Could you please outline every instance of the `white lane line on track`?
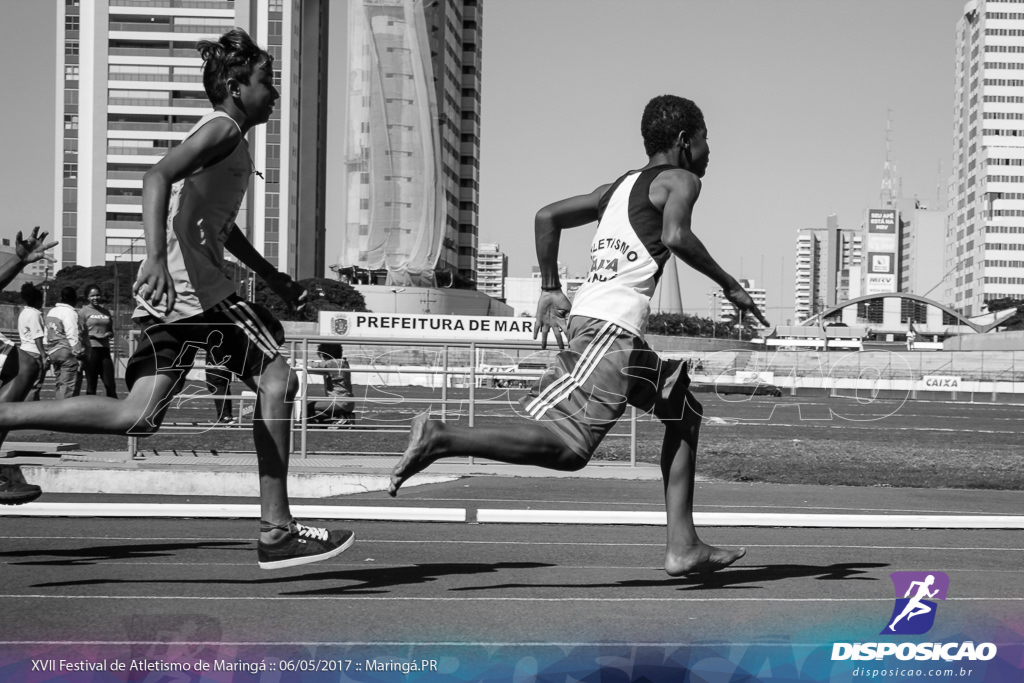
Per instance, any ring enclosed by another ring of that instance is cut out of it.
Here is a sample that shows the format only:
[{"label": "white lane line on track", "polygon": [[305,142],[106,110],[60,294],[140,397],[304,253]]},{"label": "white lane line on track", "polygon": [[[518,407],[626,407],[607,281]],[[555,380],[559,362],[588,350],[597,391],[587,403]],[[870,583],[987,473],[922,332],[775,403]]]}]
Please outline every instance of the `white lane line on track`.
[{"label": "white lane line on track", "polygon": [[[364,596],[330,596],[326,595],[310,596],[195,596],[173,595],[57,595],[35,594],[0,594],[0,599],[87,600],[187,600],[212,601],[339,601],[432,602],[561,602],[601,603],[666,602],[705,602],[709,603],[732,602],[823,603],[876,602],[892,604],[893,599],[884,597],[860,598],[832,598],[826,597],[798,598],[744,597],[712,598],[688,597],[639,597],[635,598],[575,597],[544,598],[538,597],[496,597],[484,596],[462,597]],[[944,602],[1015,602],[1024,601],[1024,597],[947,597]]]},{"label": "white lane line on track", "polygon": [[[428,539],[407,540],[391,539],[377,539],[361,537],[357,539],[360,545],[372,543],[389,544],[442,545],[492,545],[515,546],[573,546],[596,547],[663,547],[665,543],[625,543],[621,542],[607,543],[564,541],[460,540]],[[733,545],[741,545],[747,548],[818,549],[908,550],[977,552],[984,551],[1024,551],[1024,548],[885,545],[798,544],[758,544],[736,541]],[[0,536],[0,540],[49,540],[152,542],[176,541],[181,542],[253,542],[253,538],[162,537],[112,537],[90,536],[58,537],[50,536]]]},{"label": "white lane line on track", "polygon": [[[869,515],[753,513],[719,513],[695,512],[693,521],[700,526],[733,527],[966,529],[1024,529],[1024,516],[1006,515]],[[84,517],[206,518],[259,518],[259,505],[217,504],[64,503],[30,503],[13,509],[0,509],[0,516]],[[480,509],[476,510],[475,522],[492,523],[609,525],[642,525],[665,526],[665,512],[535,509]],[[470,522],[467,510],[460,508],[433,508],[295,505],[291,509],[300,518],[344,520]]]},{"label": "white lane line on track", "polygon": [[[855,511],[859,513],[887,513],[967,515],[988,515],[993,513],[988,512],[965,510],[898,508],[880,508],[846,507],[815,505],[782,505],[760,504],[743,505],[737,504],[720,505],[719,504],[695,504],[695,511],[699,513],[706,510],[785,510],[802,511],[809,510],[832,511]],[[460,503],[474,503],[483,502],[489,505],[507,503],[549,505],[558,504],[577,506],[605,505],[630,506],[641,508],[653,508],[657,511],[664,508],[664,502],[645,503],[641,501],[628,501],[620,503],[608,501],[533,499],[524,498],[516,499],[472,498],[458,497]],[[420,498],[415,498],[417,503],[448,502],[452,499],[438,498]],[[653,483],[661,486],[660,481]],[[697,482],[697,485],[708,482]]]},{"label": "white lane line on track", "polygon": [[[210,567],[253,567],[253,562],[167,562],[158,560],[133,562],[126,562],[102,560],[88,563],[92,565],[100,565],[105,568],[115,566],[149,567],[180,566],[199,569]],[[559,564],[545,567],[531,567],[527,571],[531,572],[544,571],[604,571],[611,570],[664,572],[663,566],[649,565],[645,566],[627,565],[573,565]],[[411,567],[413,563],[386,563],[361,561],[353,562],[340,562],[334,561],[330,566],[341,571],[360,569],[394,569]],[[960,569],[944,567],[942,571],[946,573],[967,572],[974,574],[1023,574],[1024,570],[1001,570],[968,568]],[[38,570],[38,564],[25,564],[14,562],[0,563],[13,569]],[[756,569],[763,565],[731,565],[737,569]]]}]

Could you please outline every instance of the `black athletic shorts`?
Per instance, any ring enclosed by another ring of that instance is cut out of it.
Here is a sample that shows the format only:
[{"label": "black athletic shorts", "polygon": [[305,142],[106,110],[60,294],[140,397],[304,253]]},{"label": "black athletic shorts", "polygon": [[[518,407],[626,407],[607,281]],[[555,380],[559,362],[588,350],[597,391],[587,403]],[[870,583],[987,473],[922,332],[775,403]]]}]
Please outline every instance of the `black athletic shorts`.
[{"label": "black athletic shorts", "polygon": [[126,370],[126,382],[130,390],[137,378],[159,374],[172,374],[179,382],[193,366],[197,351],[205,350],[209,364],[224,366],[232,373],[243,379],[262,375],[267,366],[279,356],[284,334],[282,324],[263,307],[232,296],[200,315],[169,323],[149,319],[140,321],[143,327],[138,346],[128,362]]}]

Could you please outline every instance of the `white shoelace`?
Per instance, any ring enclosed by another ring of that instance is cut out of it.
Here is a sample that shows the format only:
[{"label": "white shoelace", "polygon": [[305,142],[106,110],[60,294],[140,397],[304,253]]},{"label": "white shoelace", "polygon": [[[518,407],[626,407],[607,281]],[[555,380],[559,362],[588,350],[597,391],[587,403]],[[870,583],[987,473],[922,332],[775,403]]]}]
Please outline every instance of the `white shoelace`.
[{"label": "white shoelace", "polygon": [[328,540],[329,534],[325,528],[319,528],[306,526],[296,522],[296,533],[301,537],[310,538],[324,542]]}]

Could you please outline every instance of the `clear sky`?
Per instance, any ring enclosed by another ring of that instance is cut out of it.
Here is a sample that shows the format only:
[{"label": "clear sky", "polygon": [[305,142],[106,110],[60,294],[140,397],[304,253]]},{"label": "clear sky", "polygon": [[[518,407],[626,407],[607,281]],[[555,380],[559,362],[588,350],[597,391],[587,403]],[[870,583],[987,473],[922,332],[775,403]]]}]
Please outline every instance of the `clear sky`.
[{"label": "clear sky", "polygon": [[[892,110],[891,150],[905,192],[934,208],[951,166],[954,38],[964,0],[483,0],[481,211],[480,240],[498,242],[509,256],[512,276],[527,276],[533,263],[532,217],[545,203],[591,190],[646,162],[638,127],[643,105],[653,96],[669,92],[694,99],[703,109],[709,128],[711,159],[693,228],[724,267],[738,277],[753,278],[768,289],[768,319],[777,324],[791,316],[796,229],[824,227],[827,214],[837,213],[841,227],[858,228],[865,209],[877,205],[886,153],[886,118]],[[54,0],[3,0],[0,4],[0,56],[8,69],[5,104],[0,113],[0,144],[7,163],[0,165],[0,194],[5,234],[37,224],[52,228],[55,37]],[[711,281],[682,268],[683,302],[687,311],[707,316]],[[583,226],[564,238],[561,257],[573,273],[585,270],[591,228]]]}]

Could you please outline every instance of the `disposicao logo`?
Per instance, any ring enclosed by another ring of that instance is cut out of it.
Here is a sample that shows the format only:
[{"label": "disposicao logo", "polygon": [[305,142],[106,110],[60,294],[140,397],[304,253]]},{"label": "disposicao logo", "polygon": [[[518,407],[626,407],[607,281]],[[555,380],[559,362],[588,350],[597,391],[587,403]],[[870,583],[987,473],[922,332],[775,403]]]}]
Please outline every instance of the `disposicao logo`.
[{"label": "disposicao logo", "polygon": [[[945,573],[936,571],[921,572],[894,572],[890,574],[895,592],[895,604],[882,635],[919,635],[928,632],[934,624],[937,611],[937,600],[945,600],[948,592],[950,578]],[[996,657],[997,649],[993,643],[975,643],[968,641],[943,643],[931,642],[918,643],[902,642],[833,643],[831,660],[880,660],[893,655],[900,660],[986,661]]]},{"label": "disposicao logo", "polygon": [[933,600],[946,600],[949,584],[949,576],[942,572],[931,571],[929,572],[894,572],[889,574],[894,586],[896,596],[895,605],[887,626],[881,633],[886,634],[915,635],[924,634],[932,628],[936,617],[937,605]]}]

